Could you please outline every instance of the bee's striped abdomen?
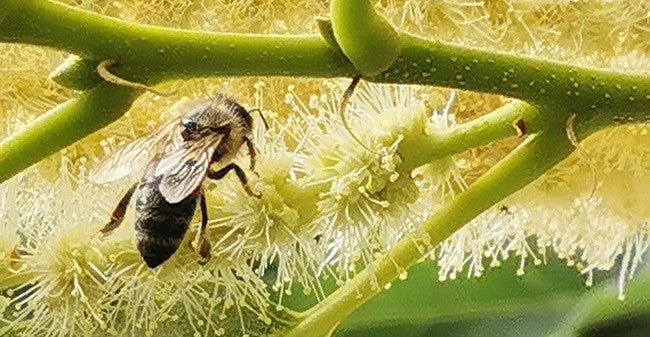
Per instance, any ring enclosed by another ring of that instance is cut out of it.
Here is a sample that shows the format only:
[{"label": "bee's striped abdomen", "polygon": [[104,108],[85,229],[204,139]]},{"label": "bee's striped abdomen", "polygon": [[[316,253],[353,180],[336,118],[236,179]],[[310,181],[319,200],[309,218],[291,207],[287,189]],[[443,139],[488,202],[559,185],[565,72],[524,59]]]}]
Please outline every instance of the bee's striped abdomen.
[{"label": "bee's striped abdomen", "polygon": [[168,203],[158,189],[162,176],[145,175],[142,180],[138,191],[136,205],[137,219],[135,224],[137,247],[146,263],[151,269],[167,261],[178,248],[187,230],[194,213],[197,202],[197,195],[191,195],[176,204]]}]

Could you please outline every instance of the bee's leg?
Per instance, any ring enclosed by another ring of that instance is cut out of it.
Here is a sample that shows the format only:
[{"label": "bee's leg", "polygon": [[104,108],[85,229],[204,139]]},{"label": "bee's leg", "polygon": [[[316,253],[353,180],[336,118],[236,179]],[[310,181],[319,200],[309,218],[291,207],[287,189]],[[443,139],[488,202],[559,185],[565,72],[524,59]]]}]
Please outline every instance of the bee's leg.
[{"label": "bee's leg", "polygon": [[132,185],[119,202],[112,214],[110,222],[105,225],[100,231],[101,233],[106,234],[110,233],[119,226],[122,222],[124,218],[126,211],[128,205],[138,184]]},{"label": "bee's leg", "polygon": [[198,262],[201,264],[205,264],[211,257],[211,246],[206,237],[207,226],[208,220],[208,215],[206,199],[205,195],[203,191],[201,191],[200,197],[201,221],[201,225],[198,231],[196,236],[194,250],[203,258]]},{"label": "bee's leg", "polygon": [[250,170],[257,174],[255,171],[257,152],[253,143],[252,140],[247,137],[244,137],[244,140],[248,149],[248,154],[250,158]]},{"label": "bee's leg", "polygon": [[248,180],[244,172],[238,165],[232,163],[217,171],[209,171],[207,175],[210,179],[217,180],[222,179],[226,174],[232,170],[234,170],[244,189],[249,196],[253,196],[259,198],[262,196],[259,194],[255,194],[250,187],[248,183]]}]

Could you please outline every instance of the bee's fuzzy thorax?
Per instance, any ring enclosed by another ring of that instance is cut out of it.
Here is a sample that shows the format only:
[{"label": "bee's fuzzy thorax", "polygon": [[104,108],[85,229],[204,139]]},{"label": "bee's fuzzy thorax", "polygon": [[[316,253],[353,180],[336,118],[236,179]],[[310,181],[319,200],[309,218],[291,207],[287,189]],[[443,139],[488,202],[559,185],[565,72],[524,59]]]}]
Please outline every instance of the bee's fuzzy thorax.
[{"label": "bee's fuzzy thorax", "polygon": [[235,99],[227,95],[220,93],[215,93],[211,99],[210,97],[210,104],[209,108],[221,113],[223,113],[223,117],[229,120],[235,126],[241,127],[241,133],[248,135],[252,130],[252,119],[249,113],[244,107],[237,103]]}]

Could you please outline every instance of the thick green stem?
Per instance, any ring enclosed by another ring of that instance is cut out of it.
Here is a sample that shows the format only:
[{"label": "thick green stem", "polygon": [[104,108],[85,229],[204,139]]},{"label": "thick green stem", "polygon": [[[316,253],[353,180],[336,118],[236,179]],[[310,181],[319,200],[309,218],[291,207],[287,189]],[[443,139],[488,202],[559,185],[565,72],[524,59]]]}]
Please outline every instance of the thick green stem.
[{"label": "thick green stem", "polygon": [[135,90],[110,84],[103,84],[93,89],[88,91],[78,98],[62,104],[42,115],[24,129],[4,140],[0,145],[0,182],[18,173],[38,161],[73,143],[87,135],[99,130],[123,115],[130,107],[137,94]]},{"label": "thick green stem", "polygon": [[2,24],[2,23],[6,17],[7,17],[9,13],[7,11],[3,11],[1,12],[0,13],[0,24]]},{"label": "thick green stem", "polygon": [[641,111],[646,112],[650,104],[650,75],[632,75],[581,67],[526,57],[450,45],[408,35],[402,33],[401,38],[402,53],[390,69],[375,77],[364,78],[371,81],[396,83],[411,83],[451,87],[481,92],[499,94],[524,100],[535,105],[541,105],[585,115],[608,114],[613,117],[612,112],[618,112],[636,117]]},{"label": "thick green stem", "polygon": [[96,69],[100,61],[77,58],[77,56],[71,55],[66,60],[50,73],[49,78],[55,82],[65,87],[76,90],[82,90],[80,91],[91,89],[105,81],[97,73]]},{"label": "thick green stem", "polygon": [[[0,11],[11,12],[0,24],[0,41],[34,44],[61,49],[85,58],[97,60],[113,59],[121,63],[115,73],[126,79],[151,84],[164,80],[208,76],[269,76],[349,77],[357,72],[339,48],[332,47],[324,38],[318,35],[284,36],[198,32],[141,25],[125,22],[44,0],[3,0],[0,4]],[[617,117],[638,116],[640,111],[647,111],[650,103],[650,77],[646,75],[632,75],[585,68],[509,54],[492,52],[442,43],[400,33],[399,44],[400,55],[385,72],[374,76],[366,76],[365,79],[378,82],[435,85],[506,95],[533,103],[586,115],[620,112],[626,114]]]},{"label": "thick green stem", "polygon": [[[423,229],[429,237],[431,245],[437,245],[478,215],[506,197],[530,183],[573,151],[573,147],[566,139],[563,128],[559,125],[552,130],[532,136],[524,143],[479,179],[450,203],[444,206],[425,222]],[[315,336],[325,336],[344,318],[376,294],[377,290],[396,279],[403,271],[421,258],[423,253],[412,238],[404,238],[397,243],[386,256],[375,261],[349,282],[330,295],[325,300],[306,312],[303,319],[295,326],[280,335],[284,337]]]},{"label": "thick green stem", "polygon": [[[0,3],[0,11],[7,15],[0,22],[0,41],[27,43],[63,49],[91,60],[118,60],[117,75],[134,81],[151,84],[170,79],[222,75],[267,75],[333,77],[353,75],[357,72],[340,50],[318,35],[294,36],[270,36],[197,32],[148,26],[129,23],[44,0],[5,0]],[[650,77],[620,74],[598,70],[586,69],[558,63],[449,45],[400,34],[400,56],[383,74],[365,77],[373,81],[441,85],[506,95],[549,107],[544,113],[566,118],[576,113],[576,133],[589,132],[618,122],[647,121],[650,99]],[[42,151],[33,151],[40,146],[17,140],[26,139],[36,140],[38,135],[50,133],[44,125],[61,131],[61,125],[56,126],[41,119],[27,131],[0,144],[0,154],[7,153],[11,157],[0,159],[1,181],[74,140],[80,139],[118,117],[111,115],[110,119],[87,123],[95,126],[69,129],[61,142],[48,142]],[[484,143],[482,139],[509,135],[504,127],[496,133],[488,132],[482,136],[465,138],[463,142],[456,143],[458,133],[443,136],[419,147],[430,153],[420,158],[430,158],[441,148],[449,147],[448,153]],[[84,87],[98,82],[96,74],[89,74],[87,79],[76,73],[71,78]],[[77,114],[93,118],[93,111],[82,112],[77,110]],[[475,125],[477,133],[490,128],[482,128],[480,119]],[[534,124],[535,120],[523,118],[528,123]]]},{"label": "thick green stem", "polygon": [[115,59],[121,65],[117,70],[117,75],[137,82],[152,83],[169,79],[227,75],[245,76],[250,75],[267,75],[333,77],[350,76],[356,72],[340,51],[331,47],[318,35],[293,36],[236,34],[199,32],[133,24],[52,2],[40,0],[3,0],[0,4],[0,11],[4,10],[12,12],[0,26],[0,41],[34,44],[65,50],[84,58],[98,60]]}]

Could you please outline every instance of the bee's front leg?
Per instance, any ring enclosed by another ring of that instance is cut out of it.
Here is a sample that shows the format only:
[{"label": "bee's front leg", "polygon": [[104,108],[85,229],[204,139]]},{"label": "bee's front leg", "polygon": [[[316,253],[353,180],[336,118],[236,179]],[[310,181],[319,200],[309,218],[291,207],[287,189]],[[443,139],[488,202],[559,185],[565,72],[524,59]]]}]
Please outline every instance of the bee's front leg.
[{"label": "bee's front leg", "polygon": [[110,233],[119,226],[122,222],[124,218],[126,211],[128,205],[138,184],[137,183],[132,185],[119,202],[112,214],[110,222],[105,225],[100,231],[101,233],[106,234]]},{"label": "bee's front leg", "polygon": [[246,145],[248,149],[248,154],[250,158],[250,170],[254,172],[257,176],[257,172],[255,172],[256,160],[257,156],[257,152],[253,143],[252,140],[247,137],[243,137]]},{"label": "bee's front leg", "polygon": [[211,179],[215,180],[219,180],[223,178],[227,173],[234,170],[236,174],[242,185],[242,186],[247,194],[254,197],[259,198],[262,196],[253,192],[249,184],[248,185],[248,180],[244,172],[237,164],[231,163],[219,170],[215,171],[210,170],[207,175]]},{"label": "bee's front leg", "polygon": [[208,220],[208,215],[206,199],[205,195],[203,191],[201,191],[200,196],[201,221],[201,225],[198,231],[196,236],[194,248],[197,253],[201,256],[202,260],[199,260],[199,264],[204,264],[208,262],[211,257],[211,246],[206,237],[207,226]]}]

